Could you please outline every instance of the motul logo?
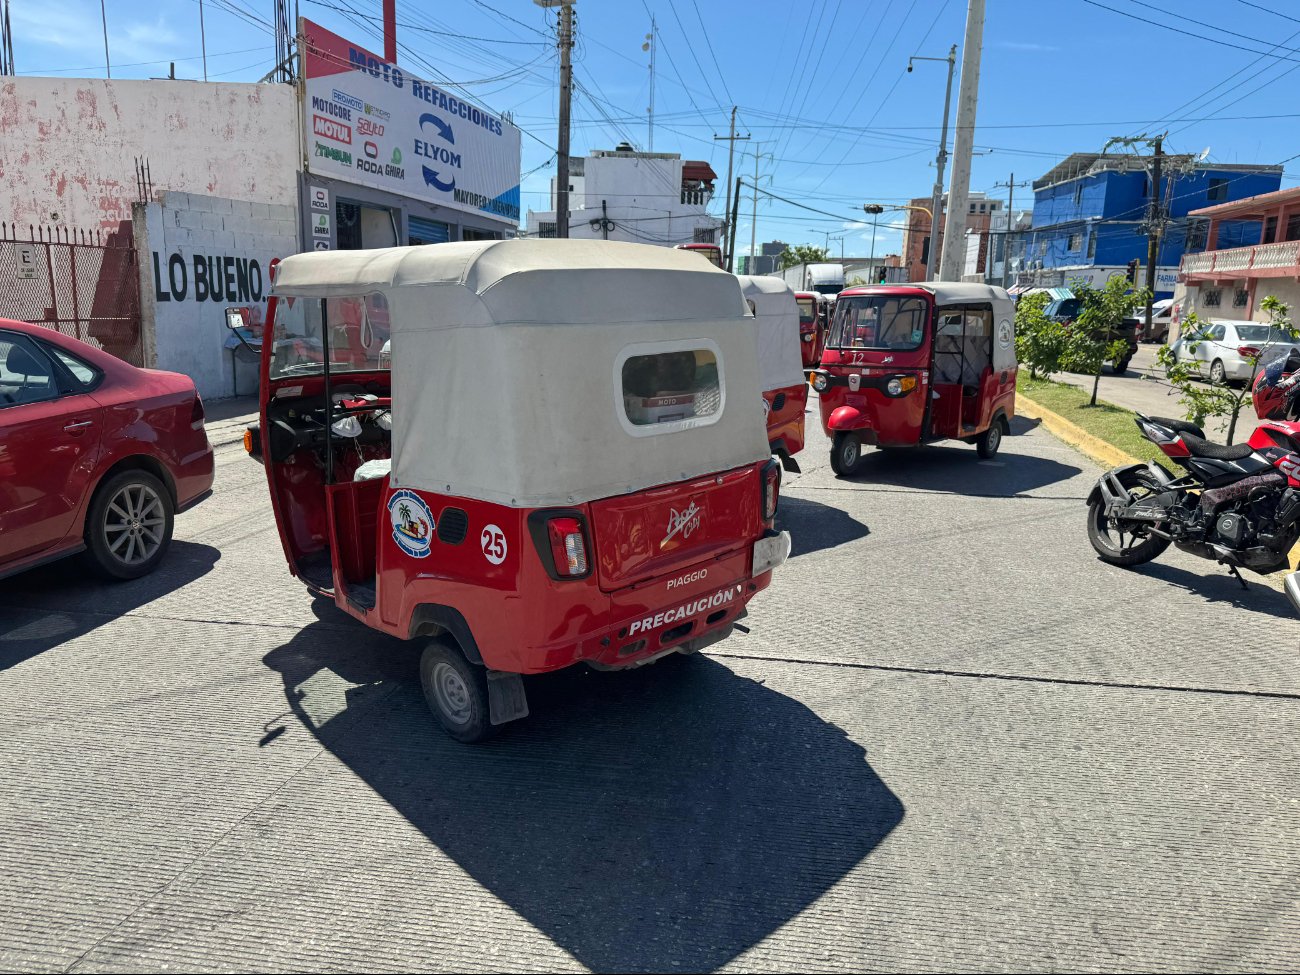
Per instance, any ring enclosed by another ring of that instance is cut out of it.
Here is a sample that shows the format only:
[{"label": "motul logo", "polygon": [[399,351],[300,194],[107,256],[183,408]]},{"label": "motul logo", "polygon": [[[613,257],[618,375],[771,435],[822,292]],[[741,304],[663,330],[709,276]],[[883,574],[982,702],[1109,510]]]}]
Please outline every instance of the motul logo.
[{"label": "motul logo", "polygon": [[313,130],[315,135],[330,139],[337,142],[350,145],[352,141],[351,127],[341,122],[318,115],[313,115]]}]

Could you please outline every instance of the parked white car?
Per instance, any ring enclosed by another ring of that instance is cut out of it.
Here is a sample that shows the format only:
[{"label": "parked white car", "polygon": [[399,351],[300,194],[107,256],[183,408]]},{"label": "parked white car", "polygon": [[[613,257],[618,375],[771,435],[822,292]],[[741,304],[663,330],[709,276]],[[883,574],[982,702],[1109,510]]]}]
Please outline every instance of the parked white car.
[{"label": "parked white car", "polygon": [[1202,320],[1194,329],[1183,333],[1173,345],[1173,354],[1178,362],[1201,362],[1201,374],[1217,385],[1232,382],[1249,382],[1256,367],[1249,357],[1259,356],[1260,370],[1266,362],[1300,351],[1300,347],[1284,329],[1258,323],[1228,320]]}]

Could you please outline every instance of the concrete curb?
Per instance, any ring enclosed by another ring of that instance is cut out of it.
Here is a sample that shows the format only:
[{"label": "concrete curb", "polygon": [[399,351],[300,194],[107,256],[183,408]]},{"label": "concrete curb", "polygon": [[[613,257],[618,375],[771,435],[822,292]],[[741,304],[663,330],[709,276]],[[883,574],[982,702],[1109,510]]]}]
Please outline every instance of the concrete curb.
[{"label": "concrete curb", "polygon": [[1023,393],[1017,392],[1016,414],[1040,420],[1043,426],[1060,440],[1076,448],[1107,469],[1119,466],[1143,462],[1089,433],[1079,426],[1029,399]]}]

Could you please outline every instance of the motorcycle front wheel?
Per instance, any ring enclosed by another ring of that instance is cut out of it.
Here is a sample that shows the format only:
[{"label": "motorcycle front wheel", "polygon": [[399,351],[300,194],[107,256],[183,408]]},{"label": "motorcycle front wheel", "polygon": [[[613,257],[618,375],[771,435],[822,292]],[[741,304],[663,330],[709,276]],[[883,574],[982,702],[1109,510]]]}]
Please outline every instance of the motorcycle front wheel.
[{"label": "motorcycle front wheel", "polygon": [[[1158,557],[1170,544],[1169,540],[1153,534],[1145,533],[1147,526],[1143,523],[1128,522],[1106,516],[1104,500],[1100,498],[1089,505],[1088,520],[1088,538],[1100,559],[1109,564],[1122,567],[1131,567],[1146,563]],[[1120,478],[1123,487],[1129,491],[1135,501],[1159,492],[1159,487],[1149,475],[1141,472],[1134,472]]]}]

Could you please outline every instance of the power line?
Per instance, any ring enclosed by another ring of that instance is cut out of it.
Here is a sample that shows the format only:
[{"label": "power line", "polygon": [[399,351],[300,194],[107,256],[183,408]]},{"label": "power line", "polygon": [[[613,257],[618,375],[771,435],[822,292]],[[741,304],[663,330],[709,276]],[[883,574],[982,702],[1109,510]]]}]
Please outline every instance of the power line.
[{"label": "power line", "polygon": [[697,0],[691,0],[701,27],[707,46],[728,101],[733,100],[726,82],[726,78],[718,62],[711,40],[711,35],[701,16]]},{"label": "power line", "polygon": [[1248,0],[1237,0],[1242,4],[1274,15],[1294,22],[1300,23],[1300,19],[1280,12]]},{"label": "power line", "polygon": [[[1166,23],[1161,23],[1139,15],[1112,7],[1095,0],[1082,0],[1087,4],[1104,9],[1155,27],[1161,28],[1223,46],[1229,47],[1255,54],[1268,54],[1255,49],[1232,43],[1224,40],[1185,30]],[[1281,60],[1295,61],[1300,59],[1269,54],[1271,56]],[[1268,43],[1262,41],[1258,43]]]},{"label": "power line", "polygon": [[[548,41],[529,41],[477,36],[449,30],[441,30],[416,24],[396,22],[395,27],[432,35],[453,37],[463,41],[532,46],[549,46]],[[321,0],[305,0],[309,4],[342,12],[348,12],[348,8]],[[382,24],[383,17],[357,13],[363,19]]]}]

